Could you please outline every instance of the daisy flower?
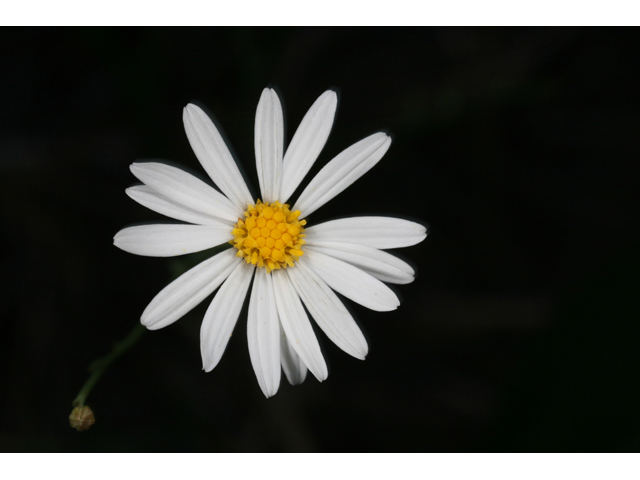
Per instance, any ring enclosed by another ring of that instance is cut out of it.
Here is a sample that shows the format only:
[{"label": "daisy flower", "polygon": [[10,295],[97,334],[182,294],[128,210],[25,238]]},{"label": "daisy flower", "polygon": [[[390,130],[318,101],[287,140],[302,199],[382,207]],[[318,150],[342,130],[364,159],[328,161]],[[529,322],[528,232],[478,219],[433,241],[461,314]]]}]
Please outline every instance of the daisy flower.
[{"label": "daisy flower", "polygon": [[335,117],[338,96],[331,89],[320,96],[306,114],[285,152],[282,108],[275,90],[267,88],[262,93],[255,118],[255,154],[261,197],[253,198],[225,142],[209,117],[195,104],[186,105],[183,114],[184,127],[194,153],[218,190],[179,168],[156,162],[131,164],[131,171],[143,184],[125,190],[132,199],[153,211],[187,223],[132,226],[117,232],[113,244],[125,251],[138,255],[164,257],[187,254],[229,243],[230,247],[187,271],[157,294],[141,315],[141,323],[151,330],[163,328],[178,320],[217,289],[202,323],[200,338],[204,371],[209,372],[218,364],[230,338],[251,285],[247,329],[250,358],[260,387],[267,398],[277,393],[283,369],[291,385],[303,382],[308,370],[321,382],[328,377],[327,367],[307,312],[331,341],[354,358],[365,359],[368,349],[364,335],[335,292],[374,311],[390,311],[399,307],[399,299],[385,283],[405,284],[413,281],[415,272],[407,263],[382,250],[415,245],[426,238],[426,227],[403,219],[368,216],[338,219],[315,225],[306,223],[309,216],[361,177],[383,157],[392,142],[389,136],[379,131],[344,150],[321,169],[291,207],[289,201],[325,145]]}]

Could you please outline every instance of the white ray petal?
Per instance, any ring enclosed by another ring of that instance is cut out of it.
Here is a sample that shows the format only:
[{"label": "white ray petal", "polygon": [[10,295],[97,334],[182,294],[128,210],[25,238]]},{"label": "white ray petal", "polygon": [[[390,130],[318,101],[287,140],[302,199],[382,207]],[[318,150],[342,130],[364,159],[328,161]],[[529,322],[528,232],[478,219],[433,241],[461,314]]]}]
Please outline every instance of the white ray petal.
[{"label": "white ray petal", "polygon": [[255,123],[255,151],[257,171],[263,202],[272,202],[279,200],[278,196],[282,172],[282,164],[284,144],[284,129],[282,108],[277,94],[274,89],[264,88],[257,109]]},{"label": "white ray petal", "polygon": [[238,260],[235,255],[236,249],[228,249],[200,263],[183,274],[168,285],[156,295],[146,308],[141,317],[141,323],[151,330],[163,328],[178,320],[200,303],[226,280]]},{"label": "white ray petal", "polygon": [[357,303],[375,311],[388,311],[395,310],[399,305],[399,300],[393,291],[383,283],[362,270],[342,261],[310,249],[305,249],[304,258],[306,266],[319,276],[334,290]]},{"label": "white ray petal", "polygon": [[282,367],[288,380],[291,385],[297,385],[303,383],[307,374],[307,368],[303,361],[293,348],[291,344],[286,337],[286,335],[281,325],[280,326],[280,335],[281,359]]},{"label": "white ray petal", "polygon": [[390,146],[391,138],[384,133],[378,132],[358,142],[345,150],[328,163],[307,186],[298,199],[293,210],[300,210],[306,217],[347,188],[375,165],[384,155]]},{"label": "white ray petal", "polygon": [[368,351],[367,342],[359,327],[336,294],[312,271],[306,267],[303,262],[298,262],[295,268],[287,268],[286,272],[301,298],[318,325],[325,333],[330,340],[347,353],[359,359],[364,360]]},{"label": "white ray petal", "polygon": [[255,268],[243,261],[239,261],[237,265],[219,290],[208,308],[201,326],[200,338],[203,367],[207,372],[211,371],[219,362],[231,336],[244,302]]},{"label": "white ray petal", "polygon": [[176,256],[205,250],[230,241],[233,237],[228,226],[196,225],[155,224],[129,227],[120,230],[114,237],[114,245],[123,250],[137,255],[161,257]]},{"label": "white ray petal", "polygon": [[404,284],[411,283],[415,277],[415,273],[412,267],[405,262],[394,256],[388,253],[375,248],[351,243],[333,242],[313,242],[307,244],[305,248],[331,256],[357,267],[382,281],[397,284]]},{"label": "white ray petal", "polygon": [[130,167],[132,173],[140,180],[151,187],[159,193],[181,204],[194,210],[230,221],[236,221],[243,211],[238,209],[229,199],[201,180],[181,169],[161,163],[153,162],[133,163]]},{"label": "white ray petal", "polygon": [[226,223],[231,226],[230,221],[222,220],[197,211],[183,205],[159,193],[151,187],[147,185],[137,185],[126,189],[127,195],[138,203],[156,212],[171,218],[194,224],[205,225],[217,225],[221,223]]},{"label": "white ray petal", "polygon": [[285,204],[304,178],[318,157],[324,146],[330,133],[334,120],[338,101],[336,92],[330,90],[323,93],[314,103],[304,117],[292,139],[284,156],[282,177],[279,200]]},{"label": "white ray petal", "polygon": [[414,245],[424,240],[427,235],[425,227],[417,223],[397,218],[373,216],[344,218],[330,221],[305,228],[306,240],[310,243],[325,241],[333,241],[359,244],[381,249],[401,248]]},{"label": "white ray petal", "polygon": [[316,337],[300,300],[286,273],[281,270],[272,272],[272,276],[277,307],[282,326],[291,345],[307,367],[319,381],[325,380],[329,374]]},{"label": "white ray petal", "polygon": [[273,396],[278,390],[281,377],[280,344],[280,324],[276,307],[271,276],[266,273],[266,269],[260,267],[256,273],[252,289],[248,313],[247,333],[250,358],[260,387],[267,398]]},{"label": "white ray petal", "polygon": [[183,120],[187,136],[196,156],[206,171],[221,191],[242,211],[246,210],[248,203],[253,205],[254,201],[240,172],[228,148],[217,129],[211,120],[201,108],[193,104],[188,104],[183,111]]}]

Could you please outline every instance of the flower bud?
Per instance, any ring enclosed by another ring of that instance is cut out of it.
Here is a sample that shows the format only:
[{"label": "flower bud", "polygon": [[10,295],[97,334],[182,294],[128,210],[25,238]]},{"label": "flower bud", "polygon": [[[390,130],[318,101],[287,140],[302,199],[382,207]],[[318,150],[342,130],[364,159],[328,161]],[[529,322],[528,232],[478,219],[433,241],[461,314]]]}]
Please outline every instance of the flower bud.
[{"label": "flower bud", "polygon": [[76,406],[72,411],[69,417],[70,426],[75,429],[79,431],[83,431],[88,429],[95,423],[95,419],[94,414],[91,409],[87,406]]}]

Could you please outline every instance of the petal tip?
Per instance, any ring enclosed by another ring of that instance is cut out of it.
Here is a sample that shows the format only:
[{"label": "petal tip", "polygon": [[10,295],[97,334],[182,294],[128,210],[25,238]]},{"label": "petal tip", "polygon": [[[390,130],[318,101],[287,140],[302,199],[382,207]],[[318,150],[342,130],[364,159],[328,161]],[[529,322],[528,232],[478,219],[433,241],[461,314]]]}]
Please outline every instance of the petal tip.
[{"label": "petal tip", "polygon": [[288,379],[290,384],[293,386],[301,385],[305,381],[306,377],[306,371],[304,374],[292,377],[293,378],[286,378]]},{"label": "petal tip", "polygon": [[262,390],[263,393],[267,399],[274,397],[278,390],[278,386],[275,386],[275,388],[267,388]]},{"label": "petal tip", "polygon": [[117,247],[122,249],[121,242],[121,236],[122,230],[121,230],[115,234],[113,238],[113,244]]},{"label": "petal tip", "polygon": [[328,89],[318,98],[324,100],[322,101],[330,100],[332,104],[333,103],[336,103],[338,97],[337,92],[333,89]]},{"label": "petal tip", "polygon": [[356,350],[351,352],[350,354],[355,358],[362,361],[366,360],[366,357],[368,353],[367,349],[362,350],[361,348],[360,350]]},{"label": "petal tip", "polygon": [[335,115],[335,111],[337,107],[338,101],[338,95],[336,91],[332,90],[327,90],[329,91],[325,92],[326,98],[325,102],[326,101],[330,102],[329,103],[329,108],[331,109],[332,115],[336,116]]},{"label": "petal tip", "polygon": [[203,370],[207,373],[211,372],[214,369],[215,365],[214,366],[208,365],[203,363]]},{"label": "petal tip", "polygon": [[380,305],[373,311],[388,312],[394,311],[398,309],[400,305],[399,301],[396,302],[398,303],[388,303],[385,305]]},{"label": "petal tip", "polygon": [[202,113],[204,113],[200,107],[193,103],[188,103],[183,109],[183,120],[185,121],[189,120],[198,115]]}]

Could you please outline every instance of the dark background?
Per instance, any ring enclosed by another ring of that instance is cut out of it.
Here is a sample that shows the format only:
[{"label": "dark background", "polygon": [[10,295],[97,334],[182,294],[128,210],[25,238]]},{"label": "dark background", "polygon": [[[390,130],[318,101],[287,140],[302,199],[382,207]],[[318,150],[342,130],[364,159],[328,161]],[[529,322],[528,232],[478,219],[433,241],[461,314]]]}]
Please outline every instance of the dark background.
[{"label": "dark background", "polygon": [[[639,131],[638,29],[535,29],[0,29],[0,243],[1,247],[0,449],[10,451],[631,451],[640,450],[640,256]],[[88,376],[87,366],[132,329],[149,300],[194,258],[159,259],[129,255],[112,246],[112,236],[127,224],[163,218],[128,199],[123,190],[136,182],[127,166],[139,158],[164,158],[202,173],[183,131],[182,108],[193,99],[205,104],[218,120],[254,185],[253,127],[255,110],[262,88],[275,84],[285,106],[289,139],[311,103],[327,88],[338,88],[341,99],[334,130],[312,173],[350,144],[384,127],[395,135],[390,151],[374,169],[310,218],[310,223],[345,215],[380,213],[418,219],[430,225],[430,236],[421,244],[398,252],[418,267],[416,282],[397,288],[403,303],[397,311],[377,314],[349,302],[369,341],[371,350],[365,363],[347,356],[320,334],[331,374],[321,385],[310,375],[302,386],[292,387],[283,379],[278,395],[266,401],[251,369],[246,342],[246,321],[241,317],[223,359],[211,374],[201,371],[198,330],[208,301],[169,328],[144,334],[139,344],[110,368],[88,398],[98,423],[83,434],[68,427],[71,402]]]}]

